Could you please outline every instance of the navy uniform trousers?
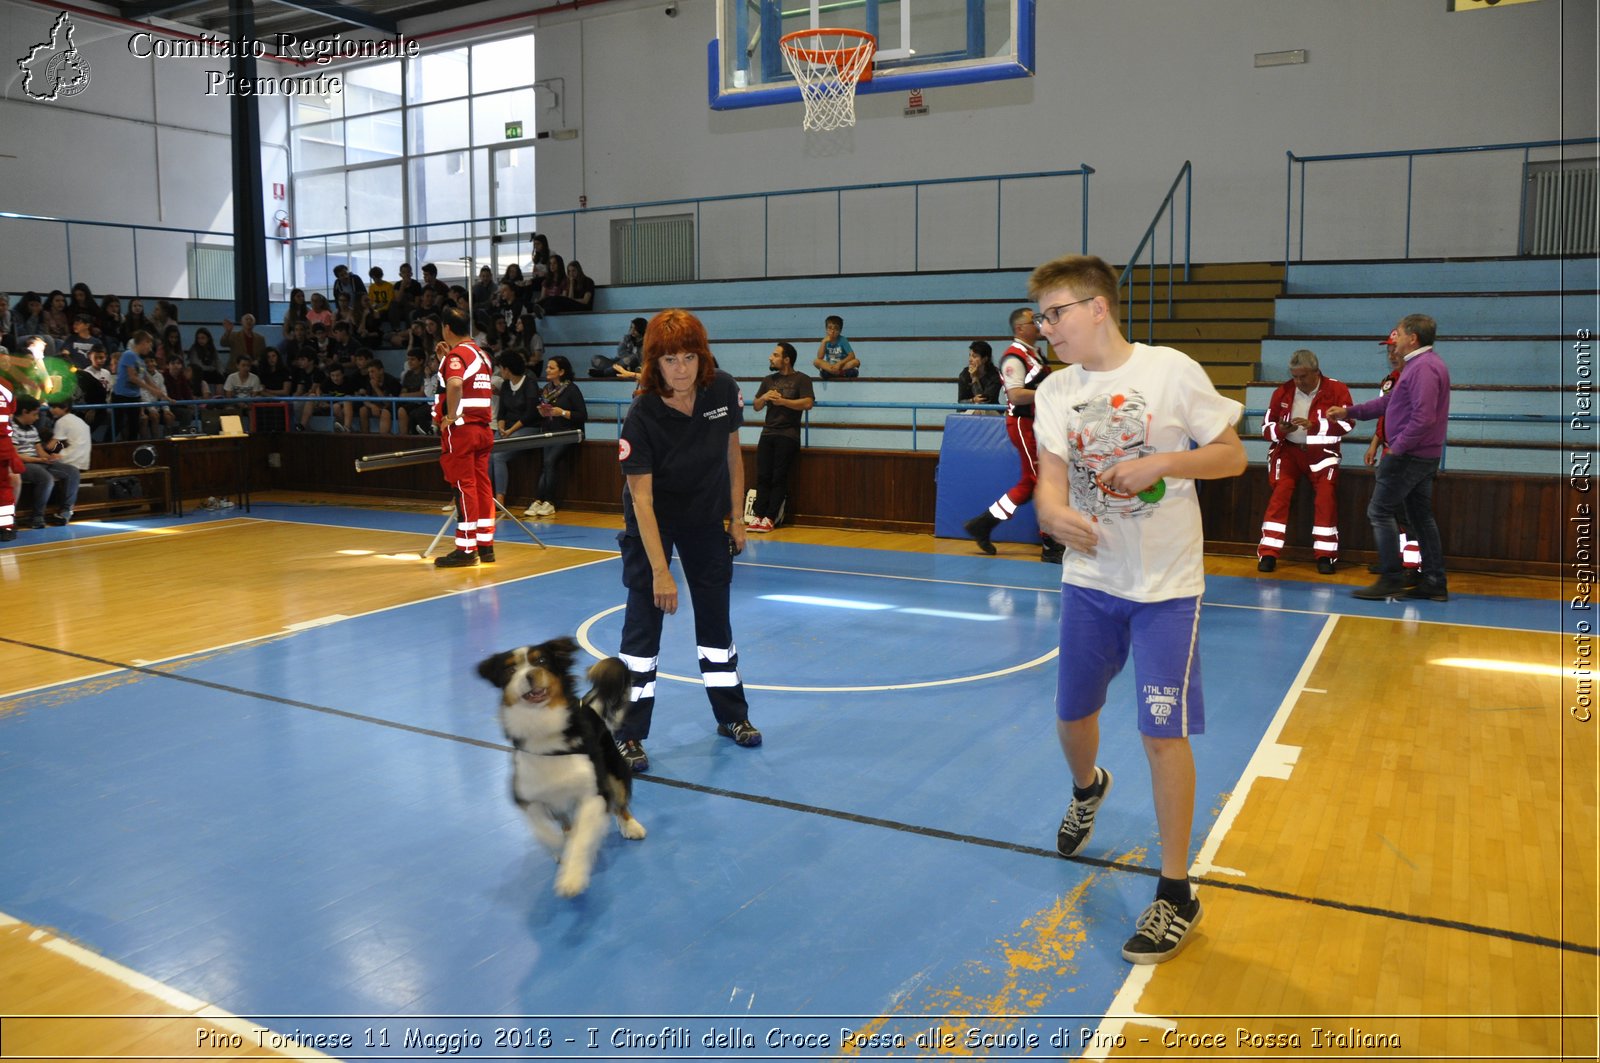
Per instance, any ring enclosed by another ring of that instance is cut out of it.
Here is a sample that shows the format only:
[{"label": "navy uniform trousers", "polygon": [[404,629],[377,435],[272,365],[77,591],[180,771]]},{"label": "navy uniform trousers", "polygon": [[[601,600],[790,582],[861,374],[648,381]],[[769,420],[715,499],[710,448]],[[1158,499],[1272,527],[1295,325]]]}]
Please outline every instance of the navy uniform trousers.
[{"label": "navy uniform trousers", "polygon": [[[670,562],[675,550],[681,567],[680,607],[685,586],[693,609],[699,666],[715,718],[720,725],[748,719],[748,707],[738,670],[729,614],[729,598],[732,574],[731,541],[720,521],[714,525],[660,529],[663,548]],[[655,699],[656,679],[663,614],[654,604],[652,568],[640,537],[620,534],[623,580],[628,592],[619,656],[631,672],[631,704],[615,736],[619,741],[644,740],[649,734]]]}]

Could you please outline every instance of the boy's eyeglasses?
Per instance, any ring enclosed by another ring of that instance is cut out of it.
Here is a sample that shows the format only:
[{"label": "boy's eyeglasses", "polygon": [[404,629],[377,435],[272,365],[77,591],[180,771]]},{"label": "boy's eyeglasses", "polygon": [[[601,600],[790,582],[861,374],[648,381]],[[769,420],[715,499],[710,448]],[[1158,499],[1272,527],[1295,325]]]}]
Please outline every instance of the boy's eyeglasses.
[{"label": "boy's eyeglasses", "polygon": [[1064,312],[1074,306],[1084,303],[1092,302],[1095,297],[1089,298],[1063,304],[1058,304],[1046,309],[1043,313],[1034,314],[1032,319],[1035,326],[1041,326],[1047,324],[1054,326],[1058,323]]}]

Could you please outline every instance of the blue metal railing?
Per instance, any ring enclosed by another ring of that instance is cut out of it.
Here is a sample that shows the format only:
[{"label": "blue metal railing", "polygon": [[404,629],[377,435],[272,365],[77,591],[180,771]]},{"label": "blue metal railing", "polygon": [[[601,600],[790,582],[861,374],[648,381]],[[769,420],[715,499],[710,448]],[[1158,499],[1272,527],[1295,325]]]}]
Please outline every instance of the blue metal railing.
[{"label": "blue metal railing", "polygon": [[[476,258],[475,245],[509,234],[524,235],[566,221],[569,249],[579,247],[578,226],[581,219],[626,213],[636,223],[642,211],[655,212],[674,207],[693,207],[695,218],[695,280],[706,279],[701,248],[703,207],[712,204],[761,200],[762,277],[771,276],[771,201],[798,196],[830,195],[834,196],[837,274],[844,275],[845,194],[896,189],[912,189],[913,217],[910,270],[920,269],[921,190],[936,186],[994,184],[995,268],[1004,265],[1003,193],[1007,182],[1074,177],[1080,178],[1080,245],[1086,254],[1088,245],[1089,178],[1097,170],[1083,163],[1074,169],[857,184],[668,199],[396,226],[392,225],[292,238],[295,257],[305,258],[307,247],[319,248],[328,271],[352,251],[364,251],[369,261],[376,250],[400,248],[407,257],[418,244],[459,244],[461,258]],[[443,237],[425,234],[420,230],[453,230]],[[637,245],[635,241],[633,265],[637,276]],[[434,253],[435,258],[450,258],[448,251]],[[331,285],[331,274],[321,279]]]},{"label": "blue metal railing", "polygon": [[[1188,281],[1191,271],[1192,219],[1192,163],[1186,160],[1159,205],[1151,221],[1118,278],[1118,292],[1125,311],[1125,335],[1130,338],[1134,336],[1133,274],[1141,253],[1147,253],[1147,305],[1146,309],[1147,343],[1154,340],[1156,269],[1154,236],[1164,215],[1168,219],[1169,243],[1167,258],[1167,293],[1166,316],[1171,318],[1175,265],[1175,194],[1180,183],[1184,184],[1185,239],[1183,280]],[[1125,289],[1128,293],[1126,299],[1121,295]]]},{"label": "blue metal railing", "polygon": [[[695,217],[695,279],[707,279],[702,252],[702,211],[707,205],[761,200],[762,276],[772,276],[771,204],[775,200],[803,196],[832,195],[837,246],[835,269],[841,276],[847,272],[844,246],[847,194],[899,189],[911,191],[913,217],[909,271],[920,269],[922,191],[927,187],[969,185],[994,187],[993,224],[996,269],[1005,264],[1004,195],[1007,184],[1029,180],[1079,178],[1081,247],[1087,253],[1089,217],[1089,177],[1097,171],[1087,164],[1071,169],[831,186],[672,199],[368,228],[268,240],[269,249],[290,256],[280,266],[285,287],[332,288],[331,269],[354,254],[363,255],[370,266],[376,252],[391,251],[399,258],[414,262],[420,250],[441,263],[470,259],[472,270],[480,263],[480,248],[507,240],[524,244],[536,229],[567,224],[569,250],[579,248],[579,222],[592,218],[603,223],[624,211],[632,221],[674,207],[692,207]],[[64,290],[79,278],[72,273],[71,227],[88,226],[129,231],[133,252],[131,287],[120,277],[105,277],[105,266],[92,285],[96,290],[141,295],[138,232],[180,233],[188,236],[192,248],[208,237],[208,246],[232,246],[232,234],[1,212],[0,221],[38,222],[62,225],[68,275],[57,285]],[[162,262],[162,274],[186,277],[190,263]],[[585,242],[584,246],[609,245],[608,234]],[[321,276],[305,276],[305,270],[320,265]],[[31,248],[40,246],[35,238],[25,241]],[[637,275],[637,241],[632,264]],[[519,245],[515,258],[527,258]],[[31,282],[43,286],[48,277]]]},{"label": "blue metal railing", "polygon": [[[1405,158],[1407,162],[1405,207],[1405,257],[1410,258],[1414,188],[1414,166],[1416,157],[1521,151],[1524,180],[1520,181],[1518,248],[1519,254],[1525,242],[1527,170],[1532,150],[1600,144],[1600,138],[1591,137],[1438,148],[1408,149],[1374,152],[1298,156],[1291,150],[1286,152],[1285,265],[1304,260],[1306,190],[1305,165],[1309,163],[1395,158]],[[1300,185],[1298,242],[1291,256],[1291,237],[1294,231],[1295,163],[1299,163]]]}]

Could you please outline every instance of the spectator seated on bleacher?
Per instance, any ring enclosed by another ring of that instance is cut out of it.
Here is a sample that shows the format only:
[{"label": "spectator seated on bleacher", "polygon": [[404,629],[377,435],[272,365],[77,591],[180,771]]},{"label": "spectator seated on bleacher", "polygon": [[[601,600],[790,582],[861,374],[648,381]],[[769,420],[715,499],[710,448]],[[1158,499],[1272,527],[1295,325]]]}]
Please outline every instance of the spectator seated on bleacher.
[{"label": "spectator seated on bleacher", "polygon": [[305,313],[305,319],[314,329],[318,324],[326,329],[330,329],[334,323],[334,313],[325,296],[319,292],[313,292],[310,297],[310,304]]},{"label": "spectator seated on bleacher", "polygon": [[[423,366],[424,358],[420,352],[414,350],[406,352],[405,367],[400,383],[400,397],[405,398],[424,398]],[[399,403],[398,409],[399,433],[407,436],[415,431],[419,434],[429,434],[431,427],[431,417],[426,407],[413,403]]]},{"label": "spectator seated on bleacher", "polygon": [[834,380],[858,377],[861,363],[848,339],[842,335],[843,319],[837,315],[830,315],[825,320],[825,337],[820,341],[813,365],[823,380]]},{"label": "spectator seated on bleacher", "polygon": [[593,309],[596,285],[584,272],[580,263],[575,260],[567,266],[565,291],[546,295],[539,304],[546,313],[557,314],[589,311]]},{"label": "spectator seated on bleacher", "polygon": [[619,342],[614,357],[596,356],[592,359],[588,374],[591,378],[606,378],[637,379],[642,361],[642,338],[648,323],[645,318],[637,317],[631,320],[628,330]]},{"label": "spectator seated on bleacher", "polygon": [[280,322],[284,336],[288,335],[294,326],[306,321],[306,314],[309,308],[305,292],[300,288],[293,288],[289,295],[288,305]]},{"label": "spectator seated on bleacher", "polygon": [[[157,357],[156,366],[161,376],[163,386],[169,398],[176,403],[191,401],[197,398],[192,382],[191,367],[185,364],[181,354],[169,357]],[[176,406],[169,409],[178,430],[185,430],[198,419],[198,408],[191,406]]]},{"label": "spectator seated on bleacher", "polygon": [[[401,389],[399,381],[385,371],[384,366],[379,362],[369,359],[366,369],[366,376],[359,389],[359,393],[369,398],[381,399],[399,397]],[[375,422],[378,433],[389,434],[393,424],[394,404],[386,402],[364,402],[359,408],[360,430],[364,433],[371,431]]]},{"label": "spectator seated on bleacher", "polygon": [[235,329],[232,319],[223,318],[224,331],[221,340],[221,346],[230,353],[229,364],[236,367],[241,357],[248,356],[254,364],[264,353],[266,342],[262,335],[254,331],[256,320],[253,314],[244,314],[241,319],[239,329]]},{"label": "spectator seated on bleacher", "polygon": [[196,330],[193,342],[188,351],[188,363],[196,368],[205,382],[213,388],[219,388],[225,376],[220,360],[220,352],[215,343],[211,331],[207,328],[201,327]]},{"label": "spectator seated on bleacher", "polygon": [[60,354],[67,359],[75,370],[86,368],[89,364],[88,353],[95,343],[100,342],[94,335],[94,318],[87,314],[75,314],[72,324],[72,335],[63,346]]},{"label": "spectator seated on bleacher", "polygon": [[59,290],[55,290],[50,293],[41,316],[42,333],[50,338],[54,347],[58,349],[71,334],[71,315],[67,307],[67,296]]},{"label": "spectator seated on bleacher", "polygon": [[124,320],[121,308],[121,301],[116,295],[108,295],[102,301],[99,323],[102,339],[110,345],[119,345],[124,335]]},{"label": "spectator seated on bleacher", "polygon": [[[968,367],[957,377],[959,403],[984,404],[997,404],[1000,400],[1001,380],[998,369],[993,365],[991,344],[977,339],[969,347]],[[985,411],[965,411],[969,413],[980,413]]]},{"label": "spectator seated on bleacher", "polygon": [[155,330],[154,324],[144,311],[144,301],[140,298],[134,297],[129,300],[127,315],[123,319],[120,342],[114,345],[111,338],[107,338],[108,350],[118,346],[125,346],[137,332],[145,332],[153,335]]},{"label": "spectator seated on bleacher", "polygon": [[15,344],[15,315],[11,309],[9,296],[0,292],[0,343],[9,347]]},{"label": "spectator seated on bleacher", "polygon": [[344,296],[346,303],[353,308],[366,299],[366,284],[343,263],[333,268],[334,283],[332,290],[337,305],[340,295]]},{"label": "spectator seated on bleacher", "polygon": [[82,282],[78,282],[72,286],[67,307],[68,312],[74,319],[79,315],[86,315],[97,322],[101,315],[100,306],[95,302],[93,294],[88,285]]},{"label": "spectator seated on bleacher", "polygon": [[[77,393],[84,405],[102,406],[109,403],[114,377],[108,367],[109,355],[104,343],[97,341],[89,348],[89,367],[76,371]],[[108,411],[102,409],[84,410],[82,416],[89,426],[93,440],[101,443],[110,437],[110,420]]]},{"label": "spectator seated on bleacher", "polygon": [[46,446],[39,428],[41,403],[34,395],[18,395],[12,421],[12,441],[23,464],[22,482],[25,499],[31,512],[25,519],[19,509],[17,526],[29,529],[43,528],[45,524],[45,509],[56,486],[61,485],[60,515],[50,518],[50,524],[64,525],[70,521],[78,493],[80,470],[75,466],[64,462]]}]

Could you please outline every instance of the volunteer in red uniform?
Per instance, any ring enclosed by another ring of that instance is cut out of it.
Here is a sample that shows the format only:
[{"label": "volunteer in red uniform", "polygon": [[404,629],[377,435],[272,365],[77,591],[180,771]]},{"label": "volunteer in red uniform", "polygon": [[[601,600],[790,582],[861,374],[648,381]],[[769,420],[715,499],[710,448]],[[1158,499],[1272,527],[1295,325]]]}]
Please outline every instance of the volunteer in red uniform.
[{"label": "volunteer in red uniform", "polygon": [[8,349],[0,345],[0,543],[16,539],[15,522],[15,500],[23,464],[13,445],[11,431],[11,420],[15,412],[16,400],[15,386],[10,378],[11,358]]},{"label": "volunteer in red uniform", "polygon": [[470,339],[470,323],[465,312],[452,306],[440,315],[444,340],[436,348],[440,363],[433,418],[441,439],[441,467],[445,480],[455,488],[458,525],[454,552],[434,559],[437,567],[464,567],[494,561],[494,506],[489,461],[493,445],[491,418],[493,368],[490,358]]},{"label": "volunteer in red uniform", "polygon": [[[1034,393],[1050,373],[1046,360],[1036,349],[1041,333],[1035,314],[1028,308],[1019,308],[1010,315],[1009,323],[1013,330],[1013,342],[1000,357],[1000,374],[1008,402],[1006,420],[1007,435],[1018,453],[1020,464],[1020,480],[982,513],[962,525],[984,553],[993,555],[997,552],[989,538],[996,526],[1012,517],[1017,509],[1033,498],[1038,470],[1038,455],[1033,433]],[[1042,535],[1042,562],[1062,563],[1063,547],[1047,535]]]},{"label": "volunteer in red uniform", "polygon": [[1313,547],[1319,573],[1333,574],[1339,551],[1336,488],[1342,438],[1353,425],[1348,419],[1330,419],[1326,412],[1331,407],[1348,407],[1351,393],[1343,383],[1321,374],[1318,359],[1310,349],[1295,351],[1289,362],[1291,379],[1279,386],[1272,396],[1264,418],[1263,437],[1271,443],[1268,460],[1268,476],[1272,491],[1264,517],[1258,549],[1258,571],[1272,572],[1284,543],[1292,499],[1298,482],[1303,478],[1310,479],[1314,492]]}]

